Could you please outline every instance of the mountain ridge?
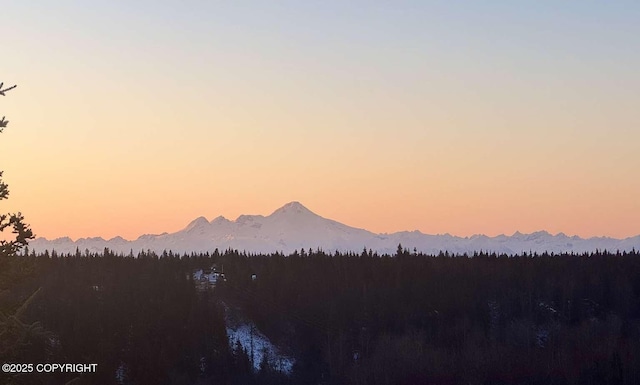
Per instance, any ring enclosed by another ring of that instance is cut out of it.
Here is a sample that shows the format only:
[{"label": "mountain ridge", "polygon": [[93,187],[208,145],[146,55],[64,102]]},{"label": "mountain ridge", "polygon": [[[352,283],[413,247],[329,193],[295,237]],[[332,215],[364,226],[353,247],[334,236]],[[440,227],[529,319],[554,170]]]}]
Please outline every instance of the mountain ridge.
[{"label": "mountain ridge", "polygon": [[390,254],[395,253],[398,244],[429,254],[437,254],[441,251],[452,253],[471,253],[482,250],[496,253],[517,254],[524,252],[588,252],[597,250],[626,251],[640,248],[640,235],[621,239],[602,237],[581,238],[560,233],[553,235],[543,229],[526,235],[516,230],[511,237],[503,234],[492,237],[482,234],[464,237],[454,236],[448,233],[434,235],[422,233],[418,230],[389,233],[375,233],[325,218],[313,212],[297,201],[292,201],[275,210],[269,215],[240,215],[235,221],[219,216],[210,221],[204,215],[194,219],[181,230],[173,233],[145,234],[133,240],[127,240],[119,236],[106,240],[100,237],[79,238],[75,241],[68,237],[62,237],[51,240],[41,237],[29,242],[29,249],[38,252],[46,250],[68,253],[87,249],[92,252],[101,252],[106,247],[117,252],[127,253],[150,250],[160,253],[171,250],[177,253],[203,252],[230,248],[254,253],[291,252],[302,249],[320,249],[330,252],[361,252],[364,248]]}]

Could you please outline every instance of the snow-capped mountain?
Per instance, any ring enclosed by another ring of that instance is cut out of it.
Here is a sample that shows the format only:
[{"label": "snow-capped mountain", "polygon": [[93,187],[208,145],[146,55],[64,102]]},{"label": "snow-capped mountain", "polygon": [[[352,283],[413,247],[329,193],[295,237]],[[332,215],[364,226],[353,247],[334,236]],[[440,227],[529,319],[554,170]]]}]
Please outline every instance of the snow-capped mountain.
[{"label": "snow-capped mountain", "polygon": [[37,252],[52,250],[62,253],[88,250],[92,252],[101,252],[106,247],[119,253],[137,252],[141,250],[152,250],[158,253],[171,250],[175,253],[210,252],[217,248],[221,251],[231,248],[249,252],[266,253],[281,251],[286,254],[302,248],[315,250],[319,248],[327,252],[346,251],[360,252],[365,248],[374,250],[380,253],[395,253],[399,243],[411,250],[415,249],[430,254],[437,254],[441,251],[452,253],[472,253],[480,250],[511,254],[526,252],[574,252],[579,253],[600,250],[620,251],[633,249],[640,250],[640,236],[623,239],[600,237],[584,239],[576,236],[570,237],[562,233],[554,235],[541,231],[530,234],[515,233],[511,236],[501,235],[494,237],[475,235],[471,237],[460,237],[449,235],[427,235],[418,231],[387,234],[376,234],[363,229],[351,227],[315,214],[298,202],[291,202],[274,211],[270,216],[254,215],[241,215],[233,221],[220,216],[210,221],[203,217],[196,218],[183,229],[172,234],[144,235],[132,241],[117,237],[107,240],[100,238],[83,238],[73,241],[67,237],[50,240],[38,238],[29,244],[29,248]]}]

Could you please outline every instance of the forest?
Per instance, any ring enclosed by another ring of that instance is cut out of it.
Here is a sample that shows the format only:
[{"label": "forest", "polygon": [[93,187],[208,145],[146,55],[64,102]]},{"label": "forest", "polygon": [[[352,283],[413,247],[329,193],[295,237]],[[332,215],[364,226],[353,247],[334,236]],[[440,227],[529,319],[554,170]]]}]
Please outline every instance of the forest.
[{"label": "forest", "polygon": [[[543,254],[499,255],[483,252],[467,255],[426,255],[399,247],[395,255],[381,255],[365,249],[360,253],[328,253],[321,250],[301,250],[291,254],[250,255],[233,249],[196,255],[144,252],[120,256],[106,249],[101,253],[80,252],[68,255],[28,252],[0,259],[0,362],[5,363],[97,363],[96,373],[0,373],[0,383],[17,384],[530,384],[640,384],[640,269],[640,253],[595,251],[588,254]],[[256,369],[246,348],[228,338],[225,326],[225,308],[240,308],[259,330],[296,360],[288,374],[265,358]],[[193,273],[215,267],[224,271],[225,279],[203,289]]]}]

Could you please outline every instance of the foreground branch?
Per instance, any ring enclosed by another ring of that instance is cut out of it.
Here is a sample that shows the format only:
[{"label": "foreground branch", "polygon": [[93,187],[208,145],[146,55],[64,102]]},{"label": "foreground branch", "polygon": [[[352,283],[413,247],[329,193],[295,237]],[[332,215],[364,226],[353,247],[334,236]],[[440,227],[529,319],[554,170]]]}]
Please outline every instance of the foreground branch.
[{"label": "foreground branch", "polygon": [[9,91],[17,87],[17,85],[14,85],[5,89],[2,89],[4,83],[0,82],[0,94],[1,96],[5,96],[5,92]]}]

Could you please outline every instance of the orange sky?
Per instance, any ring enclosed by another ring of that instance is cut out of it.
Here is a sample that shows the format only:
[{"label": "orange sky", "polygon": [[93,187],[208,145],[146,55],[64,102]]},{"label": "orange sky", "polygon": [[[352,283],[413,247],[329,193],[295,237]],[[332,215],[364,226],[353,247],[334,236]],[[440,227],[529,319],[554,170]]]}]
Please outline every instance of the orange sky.
[{"label": "orange sky", "polygon": [[628,237],[640,234],[640,152],[640,92],[638,26],[624,9],[544,9],[495,8],[466,10],[409,3],[394,6],[375,2],[359,7],[343,4],[241,7],[232,5],[107,5],[93,6],[62,3],[56,6],[5,5],[4,29],[21,38],[2,43],[5,54],[0,81],[19,85],[0,101],[0,113],[12,122],[0,137],[0,167],[11,190],[10,200],[0,202],[0,212],[22,211],[38,236],[54,237],[122,236],[131,240],[142,234],[178,231],[197,216],[234,218],[241,214],[268,214],[289,201],[298,200],[317,214],[376,232],[408,230],[459,235],[546,231],[571,235]]}]

